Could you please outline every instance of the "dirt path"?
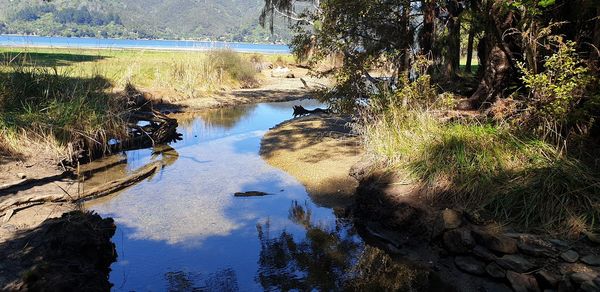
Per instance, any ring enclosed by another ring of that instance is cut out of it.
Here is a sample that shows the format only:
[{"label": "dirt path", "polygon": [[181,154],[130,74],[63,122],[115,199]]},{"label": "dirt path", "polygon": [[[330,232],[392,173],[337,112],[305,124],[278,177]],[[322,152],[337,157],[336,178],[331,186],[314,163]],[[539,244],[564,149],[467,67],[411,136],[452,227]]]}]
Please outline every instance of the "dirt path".
[{"label": "dirt path", "polygon": [[268,131],[261,143],[261,155],[268,163],[289,173],[305,185],[314,202],[322,206],[333,207],[349,206],[353,201],[353,195],[358,184],[356,180],[349,175],[351,167],[359,161],[363,153],[357,137],[353,135],[347,125],[350,119],[341,117],[326,115],[313,115],[287,121]]}]

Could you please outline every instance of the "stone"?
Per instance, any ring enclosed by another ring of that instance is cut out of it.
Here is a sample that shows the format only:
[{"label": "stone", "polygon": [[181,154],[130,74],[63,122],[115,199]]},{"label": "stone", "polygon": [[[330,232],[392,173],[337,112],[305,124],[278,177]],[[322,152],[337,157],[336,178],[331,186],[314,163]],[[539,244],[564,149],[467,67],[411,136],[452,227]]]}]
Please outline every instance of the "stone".
[{"label": "stone", "polygon": [[532,263],[523,257],[518,255],[505,255],[495,261],[502,267],[506,269],[515,271],[521,273],[527,272],[535,267]]},{"label": "stone", "polygon": [[584,233],[589,240],[594,243],[599,244],[600,242],[600,235],[594,233],[588,232],[584,232]]},{"label": "stone", "polygon": [[490,250],[506,254],[513,254],[518,251],[517,240],[500,234],[493,234],[484,230],[478,229],[473,229],[473,236],[477,242]]},{"label": "stone", "polygon": [[294,78],[295,78],[295,75],[293,73],[289,73],[284,77],[287,78],[291,78],[289,79]]},{"label": "stone", "polygon": [[535,277],[537,278],[538,282],[542,287],[547,288],[555,288],[558,284],[559,280],[558,276],[554,273],[547,270],[541,270],[535,273]]},{"label": "stone", "polygon": [[564,248],[569,246],[570,245],[566,242],[562,240],[556,239],[550,239],[549,242],[550,242],[556,246],[560,248]]},{"label": "stone", "polygon": [[450,209],[444,209],[441,214],[441,216],[443,224],[444,229],[448,230],[450,229],[454,229],[460,227],[462,223],[462,216],[458,211]]},{"label": "stone", "polygon": [[558,292],[570,292],[575,291],[575,288],[573,284],[569,279],[568,277],[563,277],[565,278],[561,279],[558,285]]},{"label": "stone", "polygon": [[506,271],[496,263],[495,262],[491,262],[493,263],[488,264],[485,269],[488,275],[494,278],[501,279],[505,277],[506,275]]},{"label": "stone", "polygon": [[514,291],[519,292],[536,291],[540,291],[538,284],[536,280],[533,276],[524,274],[517,273],[512,271],[507,271],[506,276]]},{"label": "stone", "polygon": [[579,258],[579,254],[575,251],[573,250],[569,250],[560,254],[560,257],[566,262],[572,263],[576,262]]},{"label": "stone", "polygon": [[497,256],[495,255],[490,251],[484,247],[479,245],[477,245],[473,248],[472,252],[474,255],[480,258],[485,261],[493,261],[497,259]]},{"label": "stone", "polygon": [[448,231],[443,234],[443,239],[444,245],[448,251],[459,254],[468,252],[475,244],[474,240],[471,234],[470,230],[463,228],[453,229]]},{"label": "stone", "polygon": [[548,244],[540,240],[531,240],[525,239],[518,242],[518,247],[521,252],[527,255],[538,257],[552,257],[555,255],[555,251],[551,250],[554,249]]},{"label": "stone", "polygon": [[596,286],[600,287],[600,276],[598,277],[597,277],[593,280],[596,285]]},{"label": "stone", "polygon": [[280,67],[280,66],[272,70],[271,75],[271,77],[285,77],[292,72],[288,69],[290,68]]},{"label": "stone", "polygon": [[587,282],[583,282],[580,286],[580,291],[593,292],[595,292],[600,291],[599,287],[592,281],[585,281]]},{"label": "stone", "polygon": [[594,255],[588,255],[581,258],[581,261],[585,263],[586,264],[594,266],[600,266],[600,256]]},{"label": "stone", "polygon": [[485,264],[480,261],[470,256],[457,256],[455,259],[455,265],[461,270],[467,273],[475,275],[481,275],[485,274]]},{"label": "stone", "polygon": [[17,177],[20,179],[24,179],[28,177],[27,176],[25,173],[17,173]]},{"label": "stone", "polygon": [[579,284],[584,283],[582,282],[592,281],[598,276],[596,273],[590,272],[578,272],[570,275],[571,280],[576,283]]}]

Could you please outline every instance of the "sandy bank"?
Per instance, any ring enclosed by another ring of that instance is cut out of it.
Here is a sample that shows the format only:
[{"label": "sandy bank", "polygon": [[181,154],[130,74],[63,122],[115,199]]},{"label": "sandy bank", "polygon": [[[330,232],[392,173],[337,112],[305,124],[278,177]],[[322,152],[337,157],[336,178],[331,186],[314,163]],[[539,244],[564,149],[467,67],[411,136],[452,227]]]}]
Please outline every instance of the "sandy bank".
[{"label": "sandy bank", "polygon": [[347,206],[353,202],[353,195],[358,184],[356,180],[349,175],[351,167],[358,162],[362,155],[363,151],[356,136],[352,135],[348,126],[348,118],[325,115],[314,115],[306,117],[298,118],[280,124],[268,131],[261,143],[261,155],[268,163],[285,171],[295,177],[305,186],[315,203],[324,206],[330,207]]}]

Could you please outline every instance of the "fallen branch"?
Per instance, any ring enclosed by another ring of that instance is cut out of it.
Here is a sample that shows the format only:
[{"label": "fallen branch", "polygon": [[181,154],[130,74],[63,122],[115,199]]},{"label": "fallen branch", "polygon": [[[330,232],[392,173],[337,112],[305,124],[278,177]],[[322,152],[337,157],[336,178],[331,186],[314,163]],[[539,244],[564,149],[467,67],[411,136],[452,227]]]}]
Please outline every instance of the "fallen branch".
[{"label": "fallen branch", "polygon": [[147,165],[137,170],[132,174],[126,177],[110,182],[104,184],[86,191],[76,196],[71,196],[65,193],[58,194],[38,195],[32,195],[22,196],[4,201],[0,203],[0,216],[3,216],[11,210],[21,210],[42,203],[50,203],[67,202],[76,203],[108,195],[132,185],[150,176],[162,167],[162,162],[157,161]]}]

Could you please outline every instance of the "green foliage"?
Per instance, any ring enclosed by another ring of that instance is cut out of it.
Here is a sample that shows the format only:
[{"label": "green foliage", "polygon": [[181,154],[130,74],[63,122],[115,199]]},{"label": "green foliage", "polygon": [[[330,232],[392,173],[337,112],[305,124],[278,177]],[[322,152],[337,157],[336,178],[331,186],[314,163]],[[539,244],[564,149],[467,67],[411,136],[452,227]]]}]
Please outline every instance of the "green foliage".
[{"label": "green foliage", "polygon": [[[257,21],[262,0],[244,0],[222,1],[210,0],[204,1],[186,0],[152,1],[140,0],[107,0],[99,1],[77,0],[55,0],[43,4],[38,0],[0,0],[0,24],[0,33],[21,34],[31,34],[47,36],[60,36],[130,38],[156,38],[179,39],[179,38],[230,41],[262,42],[283,41],[290,39],[290,33],[285,25],[276,28],[273,35],[266,29],[261,28]],[[284,24],[280,20],[276,20],[276,24]]]},{"label": "green foliage", "polygon": [[575,43],[570,41],[564,43],[560,41],[557,44],[558,49],[554,54],[546,58],[544,62],[544,71],[536,74],[522,63],[517,65],[523,74],[521,79],[531,93],[527,102],[528,108],[527,119],[531,122],[541,125],[548,123],[562,125],[567,123],[576,124],[588,122],[592,113],[586,111],[585,103],[595,101],[591,98],[588,86],[593,83],[594,79],[589,69],[577,55],[575,49]]}]

